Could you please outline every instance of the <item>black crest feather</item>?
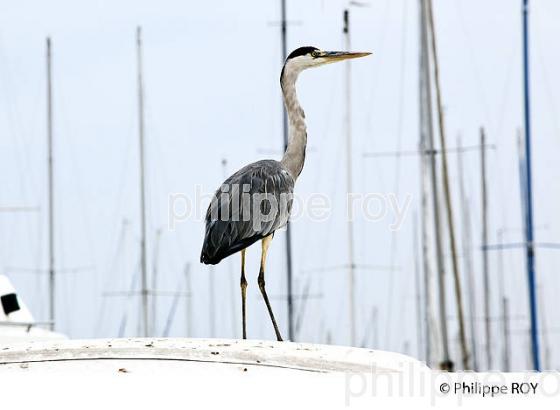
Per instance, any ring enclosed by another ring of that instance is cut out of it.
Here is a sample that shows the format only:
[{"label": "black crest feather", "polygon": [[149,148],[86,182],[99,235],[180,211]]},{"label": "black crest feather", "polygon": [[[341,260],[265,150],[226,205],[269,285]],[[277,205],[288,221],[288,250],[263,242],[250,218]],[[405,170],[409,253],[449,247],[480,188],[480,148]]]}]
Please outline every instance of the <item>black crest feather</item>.
[{"label": "black crest feather", "polygon": [[293,51],[288,55],[287,60],[291,59],[296,57],[305,55],[317,50],[318,50],[318,48],[311,46],[304,46],[306,47],[301,47],[296,49]]}]

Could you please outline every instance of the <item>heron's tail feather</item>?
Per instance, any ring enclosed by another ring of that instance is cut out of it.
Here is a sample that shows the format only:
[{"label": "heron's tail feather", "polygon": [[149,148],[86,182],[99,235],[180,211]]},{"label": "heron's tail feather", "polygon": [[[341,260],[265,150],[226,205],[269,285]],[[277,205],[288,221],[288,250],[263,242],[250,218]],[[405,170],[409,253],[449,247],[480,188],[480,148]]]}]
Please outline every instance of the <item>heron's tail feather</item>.
[{"label": "heron's tail feather", "polygon": [[263,236],[258,234],[250,237],[236,240],[232,242],[224,240],[220,238],[214,238],[214,232],[211,228],[206,234],[201,253],[200,262],[204,264],[216,265],[223,259],[231,255],[248,247],[259,240],[263,238]]}]

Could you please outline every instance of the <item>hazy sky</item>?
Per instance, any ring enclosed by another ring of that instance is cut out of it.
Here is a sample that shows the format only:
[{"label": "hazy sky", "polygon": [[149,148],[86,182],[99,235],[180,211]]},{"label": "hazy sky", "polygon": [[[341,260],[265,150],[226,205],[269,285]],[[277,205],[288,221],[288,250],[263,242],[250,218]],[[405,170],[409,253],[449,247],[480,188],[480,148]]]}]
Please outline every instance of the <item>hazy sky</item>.
[{"label": "hazy sky", "polygon": [[[138,157],[135,46],[135,27],[142,24],[144,35],[149,256],[150,271],[156,260],[160,290],[185,290],[184,266],[190,262],[193,294],[192,337],[211,336],[209,268],[198,263],[204,228],[202,221],[191,217],[173,231],[167,230],[169,193],[212,192],[224,178],[221,160],[226,157],[228,174],[248,163],[265,157],[280,158],[281,132],[279,1],[215,1],[209,2],[159,1],[31,1],[3,2],[0,11],[0,206],[39,206],[37,213],[0,213],[0,267],[12,279],[38,320],[47,320],[47,277],[14,268],[44,269],[47,265],[45,38],[49,34],[53,40],[56,237],[56,260],[60,273],[57,290],[57,329],[73,337],[116,336],[126,313],[126,335],[137,334],[138,298],[104,297],[103,292],[137,289],[139,250]],[[356,263],[363,265],[397,266],[395,271],[359,269],[356,278],[358,342],[370,346],[417,355],[413,237],[413,222],[420,209],[418,157],[364,158],[366,152],[416,149],[418,141],[418,13],[416,0],[372,0],[369,7],[351,9],[352,49],[375,52],[370,58],[352,61],[352,104],[354,192],[392,194],[401,202],[411,195],[411,206],[400,230],[391,232],[392,217],[355,223]],[[505,242],[522,241],[516,131],[522,124],[521,1],[434,1],[448,145],[454,147],[459,134],[464,145],[477,145],[481,125],[497,149],[488,152],[490,237],[495,244],[497,229],[506,226]],[[348,344],[347,275],[341,267],[347,260],[345,211],[344,64],[304,72],[297,86],[307,116],[310,153],[295,192],[305,197],[318,192],[330,197],[332,214],[322,222],[301,218],[293,222],[295,285],[299,296],[308,285],[309,294],[298,340]],[[531,19],[535,223],[537,242],[559,242],[560,170],[557,165],[560,137],[560,59],[558,49],[560,6],[555,0],[532,0]],[[312,0],[303,2],[288,1],[289,49],[311,44],[324,49],[342,49],[342,11],[348,2]],[[506,295],[510,298],[515,368],[528,367],[527,294],[523,252],[511,249],[503,254]],[[215,268],[215,336],[231,337],[240,335],[239,258],[236,254]],[[554,308],[560,285],[556,272],[560,261],[558,251],[538,250],[537,267],[542,319],[547,330],[545,346],[558,344],[558,310]],[[474,151],[463,156],[472,227],[477,287],[477,316],[482,316],[479,155]],[[284,232],[277,233],[269,254],[267,283],[277,317],[286,335]],[[248,334],[254,338],[274,338],[256,281],[260,248],[249,249]],[[498,316],[498,253],[490,254],[493,316]],[[456,221],[461,222],[456,156],[451,155],[450,164]],[[181,299],[170,335],[185,336],[187,304]],[[173,297],[158,297],[157,333],[162,334]],[[493,320],[495,361],[501,356],[500,321]],[[454,356],[457,352],[455,320],[450,319]],[[449,316],[454,315],[449,274]],[[156,231],[162,227],[158,253],[155,248]],[[557,367],[560,355],[552,353],[549,363]],[[64,273],[64,269],[87,267],[75,273]],[[374,306],[378,311],[376,323],[370,320]],[[479,319],[478,334],[482,345],[482,323]],[[303,311],[299,298],[295,310]]]}]

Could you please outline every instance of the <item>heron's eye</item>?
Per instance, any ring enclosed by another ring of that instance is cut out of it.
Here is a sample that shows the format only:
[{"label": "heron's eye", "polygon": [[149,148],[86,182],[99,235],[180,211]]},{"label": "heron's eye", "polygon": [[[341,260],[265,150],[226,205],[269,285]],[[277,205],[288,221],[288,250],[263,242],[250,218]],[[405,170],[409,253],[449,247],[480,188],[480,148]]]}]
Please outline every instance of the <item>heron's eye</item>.
[{"label": "heron's eye", "polygon": [[315,58],[319,57],[320,53],[317,51],[312,51],[311,55],[314,59]]}]

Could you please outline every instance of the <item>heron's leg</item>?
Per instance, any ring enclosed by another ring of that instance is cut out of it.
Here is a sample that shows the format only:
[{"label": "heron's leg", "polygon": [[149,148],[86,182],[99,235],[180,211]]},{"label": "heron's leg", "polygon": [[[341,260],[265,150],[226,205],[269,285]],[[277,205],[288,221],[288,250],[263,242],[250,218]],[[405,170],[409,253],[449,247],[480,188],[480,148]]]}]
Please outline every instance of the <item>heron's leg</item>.
[{"label": "heron's leg", "polygon": [[241,277],[240,282],[242,301],[242,333],[243,339],[247,339],[246,332],[246,293],[247,283],[245,275],[245,257],[246,249],[241,250]]},{"label": "heron's leg", "polygon": [[258,284],[264,300],[266,304],[269,314],[273,324],[276,335],[278,341],[283,341],[279,331],[268,297],[265,288],[264,269],[265,271],[266,258],[269,245],[272,239],[273,235],[270,235],[262,239],[262,252],[261,259],[260,270],[258,278]]}]

